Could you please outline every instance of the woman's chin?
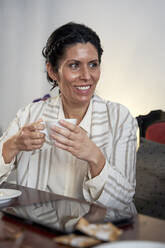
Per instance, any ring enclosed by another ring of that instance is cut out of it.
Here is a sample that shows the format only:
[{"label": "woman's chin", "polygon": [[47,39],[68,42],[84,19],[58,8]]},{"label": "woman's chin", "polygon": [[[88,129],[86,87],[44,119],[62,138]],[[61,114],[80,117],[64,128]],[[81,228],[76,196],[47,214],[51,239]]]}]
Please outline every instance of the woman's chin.
[{"label": "woman's chin", "polygon": [[80,106],[84,105],[88,105],[90,101],[91,97],[92,96],[82,96],[78,98],[77,97],[76,104],[82,105]]}]

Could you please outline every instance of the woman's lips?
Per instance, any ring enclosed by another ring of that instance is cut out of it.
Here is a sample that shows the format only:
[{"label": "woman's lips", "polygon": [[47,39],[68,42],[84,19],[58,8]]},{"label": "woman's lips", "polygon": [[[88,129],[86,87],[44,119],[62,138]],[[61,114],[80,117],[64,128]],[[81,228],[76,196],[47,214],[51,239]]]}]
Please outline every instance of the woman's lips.
[{"label": "woman's lips", "polygon": [[76,86],[76,88],[83,91],[83,90],[87,90],[90,89],[91,86],[89,85],[85,86]]},{"label": "woman's lips", "polygon": [[80,93],[78,94],[86,95],[90,92],[91,88],[91,85],[86,85],[84,86],[75,86],[76,92]]}]

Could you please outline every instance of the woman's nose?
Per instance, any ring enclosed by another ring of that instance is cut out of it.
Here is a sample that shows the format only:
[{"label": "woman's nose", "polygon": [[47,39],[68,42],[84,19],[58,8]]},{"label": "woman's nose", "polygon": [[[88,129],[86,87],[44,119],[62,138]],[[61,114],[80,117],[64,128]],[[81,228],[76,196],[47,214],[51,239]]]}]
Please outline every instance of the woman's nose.
[{"label": "woman's nose", "polygon": [[84,81],[88,81],[90,78],[91,77],[89,68],[85,66],[86,67],[81,68],[81,79],[86,80]]}]

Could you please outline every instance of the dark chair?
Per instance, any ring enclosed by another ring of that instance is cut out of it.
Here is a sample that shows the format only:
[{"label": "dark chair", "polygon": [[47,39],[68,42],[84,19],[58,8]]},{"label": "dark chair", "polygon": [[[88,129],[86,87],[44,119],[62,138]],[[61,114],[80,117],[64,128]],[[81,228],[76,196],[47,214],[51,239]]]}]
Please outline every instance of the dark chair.
[{"label": "dark chair", "polygon": [[165,112],[161,110],[153,110],[149,114],[136,117],[138,122],[139,127],[140,141],[140,145],[137,152],[136,175],[136,183],[135,204],[137,209],[139,213],[154,217],[160,218],[165,220],[165,141]]},{"label": "dark chair", "polygon": [[140,146],[137,152],[136,176],[136,183],[135,204],[137,209],[139,213],[154,217],[160,218],[165,220],[165,145],[145,139],[146,138],[141,138]]},{"label": "dark chair", "polygon": [[163,144],[165,144],[165,121],[160,121],[152,124],[146,129],[145,138],[149,140]]},{"label": "dark chair", "polygon": [[140,137],[144,137],[145,139],[146,135],[146,131],[149,126],[154,123],[159,121],[163,121],[164,120],[165,122],[165,112],[161,110],[154,110],[145,115],[140,115],[136,117],[138,124],[140,133]]}]

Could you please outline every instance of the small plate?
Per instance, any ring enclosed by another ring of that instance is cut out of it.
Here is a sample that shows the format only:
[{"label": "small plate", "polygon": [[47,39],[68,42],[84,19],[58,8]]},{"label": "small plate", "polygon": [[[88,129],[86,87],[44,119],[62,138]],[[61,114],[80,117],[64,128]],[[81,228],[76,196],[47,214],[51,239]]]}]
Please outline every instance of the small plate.
[{"label": "small plate", "polygon": [[4,188],[0,189],[0,204],[5,203],[9,201],[13,198],[20,196],[22,193],[21,191],[13,189],[2,189]]},{"label": "small plate", "polygon": [[117,242],[102,244],[94,247],[97,248],[163,248],[165,247],[165,243],[154,242],[148,241],[115,241]]}]

